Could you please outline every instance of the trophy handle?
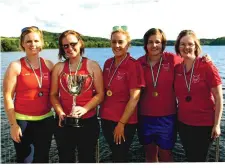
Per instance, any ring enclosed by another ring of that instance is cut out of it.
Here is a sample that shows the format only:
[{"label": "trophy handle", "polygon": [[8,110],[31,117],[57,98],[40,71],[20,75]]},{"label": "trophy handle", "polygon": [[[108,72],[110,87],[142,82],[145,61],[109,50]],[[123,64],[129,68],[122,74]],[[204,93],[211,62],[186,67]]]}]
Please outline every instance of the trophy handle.
[{"label": "trophy handle", "polygon": [[[89,90],[91,87],[93,83],[93,75],[89,74],[87,75],[79,75],[75,78],[77,78],[77,82],[79,86],[80,84],[81,93],[78,94],[80,94]],[[71,93],[66,89],[65,88],[62,82],[62,76],[64,75],[68,75],[65,73],[61,73],[59,77],[59,81],[64,91],[71,95]],[[87,78],[90,77],[91,79],[90,86],[89,84],[88,88],[83,91],[82,90],[84,81],[85,83],[86,78]]]},{"label": "trophy handle", "polygon": [[64,87],[64,85],[62,83],[62,76],[66,74],[67,73],[61,73],[59,76],[59,80],[62,87],[64,91],[70,94]]},{"label": "trophy handle", "polygon": [[[82,79],[79,79],[84,81],[80,83],[82,83],[86,80],[86,78],[90,77],[91,79],[90,86],[89,84],[88,88],[83,91],[82,92],[82,93],[88,91],[91,87],[93,83],[93,75],[90,74],[86,75],[81,75],[77,77]],[[83,83],[82,85],[83,88]]]}]

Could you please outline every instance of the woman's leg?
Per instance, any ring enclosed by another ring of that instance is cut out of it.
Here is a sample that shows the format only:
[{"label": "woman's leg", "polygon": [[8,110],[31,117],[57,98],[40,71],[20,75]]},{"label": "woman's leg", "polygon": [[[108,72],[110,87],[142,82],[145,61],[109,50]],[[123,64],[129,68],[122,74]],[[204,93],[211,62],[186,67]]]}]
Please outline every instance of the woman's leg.
[{"label": "woman's leg", "polygon": [[167,150],[159,148],[159,158],[160,162],[173,162],[173,155],[171,150]]},{"label": "woman's leg", "polygon": [[75,161],[75,148],[77,144],[77,136],[78,136],[76,128],[70,127],[65,127],[67,126],[61,127],[57,126],[55,134],[54,134],[57,146],[59,158],[59,163],[74,163]]},{"label": "woman's leg", "polygon": [[34,148],[32,139],[33,135],[31,124],[30,125],[29,121],[23,120],[17,120],[17,122],[20,127],[22,131],[22,134],[21,141],[22,142],[18,143],[14,141],[13,140],[16,152],[16,159],[17,163],[31,163],[33,162],[34,152]]},{"label": "woman's leg", "polygon": [[183,123],[179,122],[179,126],[178,126],[180,138],[184,148],[187,158],[188,162],[205,162],[209,147],[210,147],[212,143],[211,134],[212,127],[210,126],[190,126]]},{"label": "woman's leg", "polygon": [[126,142],[122,141],[120,145],[119,143],[118,145],[114,142],[114,138],[113,133],[115,128],[117,124],[117,122],[115,122],[107,120],[102,120],[102,128],[104,136],[106,140],[109,145],[112,152],[112,158],[113,162],[128,162],[128,155],[129,149],[133,139],[134,135],[136,131],[137,125],[135,124],[126,124],[124,131]]},{"label": "woman's leg", "polygon": [[152,143],[153,144],[144,145],[145,153],[145,161],[148,162],[158,162],[158,147],[157,145]]},{"label": "woman's leg", "polygon": [[157,133],[156,144],[158,145],[159,149],[159,161],[162,162],[173,162],[173,159],[172,150],[175,144],[177,132],[176,125],[176,115],[168,115],[170,116],[166,116],[158,117],[158,129],[156,135]]},{"label": "woman's leg", "polygon": [[35,153],[34,151],[34,163],[48,163],[49,161],[49,152],[51,144],[53,133],[56,126],[55,121],[53,117],[51,117],[38,121],[34,121],[32,122],[34,135],[33,137]]},{"label": "woman's leg", "polygon": [[139,139],[141,144],[144,145],[145,153],[145,161],[148,162],[158,162],[158,148],[156,144],[155,143],[155,138],[156,140],[155,133],[155,129],[152,129],[151,126],[152,121],[152,117],[146,116],[141,116],[140,115],[138,124],[139,134]]},{"label": "woman's leg", "polygon": [[96,161],[95,154],[96,156],[96,148],[97,142],[99,135],[99,124],[96,116],[95,116],[88,119],[84,119],[83,122],[83,127],[77,129],[79,133],[78,134],[79,136],[77,137],[78,141],[78,158],[80,163],[95,163]]},{"label": "woman's leg", "polygon": [[176,134],[175,123],[176,118],[175,115],[170,115],[168,116],[164,116],[160,117],[154,116],[141,116],[139,122],[139,129],[142,142],[140,142],[144,145],[145,149],[146,158],[146,162],[159,162],[157,161],[166,162],[172,162],[173,160],[172,153],[171,151],[174,146],[176,137],[175,134]]}]

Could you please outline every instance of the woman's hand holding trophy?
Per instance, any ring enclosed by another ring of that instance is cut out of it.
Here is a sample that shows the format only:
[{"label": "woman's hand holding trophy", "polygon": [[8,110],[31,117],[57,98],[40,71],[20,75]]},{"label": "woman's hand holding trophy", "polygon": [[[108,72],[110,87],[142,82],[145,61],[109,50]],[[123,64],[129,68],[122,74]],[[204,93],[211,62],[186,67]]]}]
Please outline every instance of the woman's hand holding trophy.
[{"label": "woman's hand holding trophy", "polygon": [[85,114],[87,113],[87,109],[83,108],[85,107],[80,106],[79,106],[72,107],[75,109],[72,109],[71,116],[76,118],[80,118],[81,117]]},{"label": "woman's hand holding trophy", "polygon": [[62,127],[64,126],[61,124],[64,119],[66,115],[64,112],[62,112],[58,114],[59,118],[59,126]]}]

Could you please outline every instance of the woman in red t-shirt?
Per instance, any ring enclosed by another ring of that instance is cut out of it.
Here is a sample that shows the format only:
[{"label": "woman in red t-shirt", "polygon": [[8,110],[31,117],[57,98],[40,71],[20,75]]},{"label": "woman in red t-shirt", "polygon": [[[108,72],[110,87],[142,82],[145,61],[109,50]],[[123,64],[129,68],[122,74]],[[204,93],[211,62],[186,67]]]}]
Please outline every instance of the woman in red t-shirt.
[{"label": "woman in red t-shirt", "polygon": [[200,58],[201,48],[200,43],[196,36],[194,32],[190,30],[182,30],[178,36],[175,46],[176,53],[180,55],[183,59],[183,62],[175,67],[175,92],[178,102],[178,128],[181,141],[185,150],[188,161],[193,162],[204,162],[206,158],[208,150],[212,142],[212,140],[220,136],[221,132],[220,128],[220,124],[222,113],[223,106],[222,85],[221,79],[217,69],[212,62],[207,62]]},{"label": "woman in red t-shirt", "polygon": [[127,27],[123,26],[115,26],[111,34],[111,45],[114,57],[110,58],[105,62],[103,72],[104,83],[105,93],[105,99],[101,105],[100,110],[101,124],[104,136],[109,145],[112,152],[112,158],[113,162],[128,162],[127,157],[130,145],[131,145],[133,137],[136,131],[137,117],[137,111],[136,106],[139,99],[141,87],[144,86],[143,76],[140,64],[127,52],[131,41],[129,33],[127,31]]},{"label": "woman in red t-shirt", "polygon": [[164,32],[160,29],[154,28],[150,28],[144,35],[144,49],[146,54],[138,59],[140,62],[143,68],[146,85],[141,94],[139,105],[139,132],[139,136],[140,142],[144,145],[145,153],[145,158],[146,162],[173,162],[172,152],[176,139],[176,131],[175,127],[176,121],[176,102],[175,95],[173,87],[174,81],[174,67],[183,60],[180,57],[174,54],[168,52],[164,52],[166,45],[166,37]]},{"label": "woman in red t-shirt", "polygon": [[[84,43],[79,33],[73,30],[67,30],[60,35],[59,40],[59,59],[64,61],[56,64],[53,69],[52,76],[51,92],[50,94],[51,102],[57,114],[58,124],[55,135],[57,146],[59,153],[59,163],[71,163],[75,162],[75,150],[77,147],[78,153],[78,161],[84,163],[92,163],[96,162],[95,154],[97,141],[99,134],[99,125],[96,113],[96,108],[102,101],[104,97],[103,82],[102,72],[97,62],[90,60],[84,56]],[[80,125],[75,123],[80,120]]]}]

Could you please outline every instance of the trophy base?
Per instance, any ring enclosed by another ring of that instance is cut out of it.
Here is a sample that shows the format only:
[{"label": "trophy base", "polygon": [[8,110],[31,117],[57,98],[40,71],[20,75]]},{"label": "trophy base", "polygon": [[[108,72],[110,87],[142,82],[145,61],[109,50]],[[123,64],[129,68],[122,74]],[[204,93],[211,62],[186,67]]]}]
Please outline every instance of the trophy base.
[{"label": "trophy base", "polygon": [[70,116],[66,116],[64,119],[64,125],[67,126],[71,127],[75,127],[80,128],[78,127],[83,127],[82,120],[81,118],[75,118]]}]

